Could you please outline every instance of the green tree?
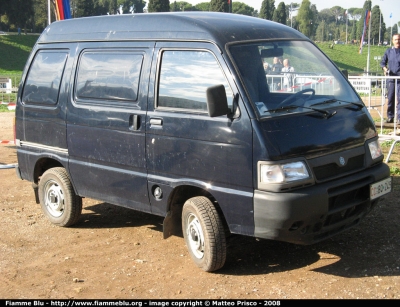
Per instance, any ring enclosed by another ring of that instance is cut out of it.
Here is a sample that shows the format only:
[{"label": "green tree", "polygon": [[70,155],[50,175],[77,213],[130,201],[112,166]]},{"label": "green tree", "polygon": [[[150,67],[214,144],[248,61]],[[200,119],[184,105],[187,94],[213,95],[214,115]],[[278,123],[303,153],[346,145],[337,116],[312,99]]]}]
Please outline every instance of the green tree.
[{"label": "green tree", "polygon": [[108,12],[110,15],[114,15],[118,13],[117,12],[119,8],[119,6],[117,0],[110,0],[108,3]]},{"label": "green tree", "polygon": [[327,36],[327,32],[328,28],[326,23],[325,20],[322,20],[319,24],[316,30],[316,34],[315,37],[317,41],[325,41],[328,35]]},{"label": "green tree", "polygon": [[249,6],[246,4],[242,2],[233,2],[232,5],[232,13],[244,15],[251,16],[255,15],[254,14],[254,8]]},{"label": "green tree", "polygon": [[94,4],[94,0],[81,0],[76,2],[76,6],[75,17],[79,17],[94,16],[95,14]]},{"label": "green tree", "polygon": [[353,22],[352,28],[351,30],[350,39],[353,40],[357,40],[357,31],[356,22]]},{"label": "green tree", "polygon": [[145,2],[141,0],[122,0],[122,3],[121,0],[120,0],[119,5],[122,5],[122,10],[123,14],[136,13],[143,13],[143,9],[145,5]]},{"label": "green tree", "polygon": [[210,9],[210,2],[202,2],[195,5],[196,10],[201,11],[209,11]]},{"label": "green tree", "polygon": [[275,9],[275,0],[263,0],[260,11],[259,16],[259,17],[263,19],[272,20]]},{"label": "green tree", "polygon": [[311,4],[311,8],[312,16],[312,20],[310,21],[312,26],[312,32],[311,37],[315,37],[316,29],[318,25],[318,11],[315,4]]},{"label": "green tree", "polygon": [[170,11],[196,11],[199,9],[197,9],[189,3],[185,1],[177,1],[179,2],[174,1],[171,5],[170,3]]},{"label": "green tree", "polygon": [[360,39],[361,38],[357,36],[357,30],[358,22],[361,18],[364,10],[361,8],[356,8],[352,7],[354,8],[349,8],[348,11],[349,26],[351,27],[351,31],[350,38],[352,40],[356,40],[356,41]]},{"label": "green tree", "polygon": [[382,31],[380,32],[384,26],[382,26],[381,13],[380,7],[376,5],[372,8],[371,21],[371,34],[370,38],[373,42],[380,43],[379,40],[380,38],[382,42],[383,37],[382,35]]},{"label": "green tree", "polygon": [[297,28],[297,23],[296,16],[293,16],[295,11],[296,11],[299,9],[300,5],[297,3],[295,3],[291,2],[290,5],[286,5],[286,13],[289,18],[288,21],[287,25],[292,26],[294,27],[292,28]]},{"label": "green tree", "polygon": [[180,7],[178,6],[176,1],[175,1],[171,4],[170,2],[170,11],[173,12],[180,11]]},{"label": "green tree", "polygon": [[[47,0],[39,0],[34,2],[34,17],[33,32],[37,33],[41,33],[45,28],[48,24],[49,20],[48,19],[48,5]],[[53,13],[51,16],[51,20],[55,21],[55,17]],[[53,12],[52,10],[51,13]]]},{"label": "green tree", "polygon": [[311,4],[309,0],[303,0],[298,13],[297,18],[299,25],[299,31],[301,32],[308,37],[311,38],[313,33],[313,22],[314,18],[313,13],[311,9]]},{"label": "green tree", "polygon": [[13,25],[14,28],[23,28],[25,33],[27,32],[27,26],[34,24],[34,5],[33,0],[20,0],[6,1],[4,0],[0,2],[0,9],[7,15],[8,19],[9,26]]},{"label": "green tree", "polygon": [[[366,0],[364,3],[364,4],[362,12],[361,17],[357,23],[357,35],[358,39],[361,39],[363,33],[364,27],[364,22],[366,14],[366,10],[371,11],[372,4],[371,0]],[[367,24],[366,31],[369,31],[368,30],[368,26]]]},{"label": "green tree", "polygon": [[287,17],[286,11],[286,7],[284,2],[280,2],[277,8],[274,12],[272,19],[273,21],[286,25]]},{"label": "green tree", "polygon": [[335,18],[336,25],[340,20],[342,20],[342,17],[345,11],[342,7],[338,6],[335,6],[330,9],[330,10]]},{"label": "green tree", "polygon": [[210,2],[210,6],[209,10],[215,12],[228,12],[229,10],[229,6],[227,0],[211,0]]},{"label": "green tree", "polygon": [[362,8],[357,8],[353,7],[346,10],[348,11],[349,19],[351,19],[355,21],[357,21],[361,18],[363,10]]},{"label": "green tree", "polygon": [[170,5],[169,0],[149,0],[148,8],[148,12],[169,12],[170,10]]},{"label": "green tree", "polygon": [[326,24],[334,23],[335,21],[335,16],[332,11],[331,9],[322,9],[318,14],[318,19],[321,23],[321,21],[325,21]]},{"label": "green tree", "polygon": [[394,24],[392,28],[392,32],[390,34],[390,40],[392,43],[392,35],[400,33],[398,31],[398,25],[396,24]]}]

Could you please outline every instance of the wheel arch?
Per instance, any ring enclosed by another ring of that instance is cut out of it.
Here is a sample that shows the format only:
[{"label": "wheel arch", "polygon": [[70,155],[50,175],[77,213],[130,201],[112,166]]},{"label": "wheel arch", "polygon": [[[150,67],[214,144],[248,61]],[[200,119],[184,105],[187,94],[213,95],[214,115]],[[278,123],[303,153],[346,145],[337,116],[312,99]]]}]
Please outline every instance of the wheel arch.
[{"label": "wheel arch", "polygon": [[34,169],[33,174],[34,184],[38,184],[39,181],[44,172],[51,168],[57,167],[61,167],[65,168],[65,166],[59,161],[53,158],[45,157],[39,159],[36,163]]},{"label": "wheel arch", "polygon": [[193,186],[187,185],[181,185],[174,188],[172,192],[170,193],[168,198],[167,213],[164,219],[163,226],[163,238],[166,239],[172,235],[183,237],[182,228],[182,213],[183,207],[186,201],[191,198],[201,196],[207,197],[211,201],[218,213],[224,225],[225,231],[229,231],[228,225],[222,210],[216,198],[208,191],[200,187]]},{"label": "wheel arch", "polygon": [[[46,171],[52,168],[57,167],[61,167],[67,170],[67,168],[59,161],[53,158],[47,157],[43,157],[39,159],[38,159],[35,165],[33,172],[33,179],[32,186],[34,191],[36,204],[40,204],[38,188],[40,178],[44,173]],[[75,188],[71,179],[71,183],[74,190],[76,192]]]}]

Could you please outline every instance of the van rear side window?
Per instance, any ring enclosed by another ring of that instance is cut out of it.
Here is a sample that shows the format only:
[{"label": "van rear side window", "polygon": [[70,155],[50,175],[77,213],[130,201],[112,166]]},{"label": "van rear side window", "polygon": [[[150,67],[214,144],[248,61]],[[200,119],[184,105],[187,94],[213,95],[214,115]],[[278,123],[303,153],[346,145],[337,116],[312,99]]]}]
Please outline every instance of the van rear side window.
[{"label": "van rear side window", "polygon": [[57,50],[49,51],[40,51],[36,54],[26,80],[24,87],[22,98],[22,102],[29,104],[39,104],[54,105],[57,103],[61,81],[67,57],[67,52]]},{"label": "van rear side window", "polygon": [[140,78],[140,74],[144,55],[127,52],[89,51],[91,52],[84,52],[81,57],[77,76],[76,93],[76,97],[80,99],[117,100],[122,101],[136,101],[138,96],[138,90]]}]

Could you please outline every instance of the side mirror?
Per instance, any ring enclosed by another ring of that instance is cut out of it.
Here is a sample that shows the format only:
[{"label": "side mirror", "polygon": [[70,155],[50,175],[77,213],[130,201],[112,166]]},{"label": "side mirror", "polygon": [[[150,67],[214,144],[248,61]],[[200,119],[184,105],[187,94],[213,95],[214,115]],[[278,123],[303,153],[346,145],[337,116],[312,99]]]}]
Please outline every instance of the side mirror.
[{"label": "side mirror", "polygon": [[230,113],[228,106],[227,98],[225,88],[221,83],[220,85],[212,86],[207,88],[206,92],[207,102],[208,113],[210,117],[216,117]]}]

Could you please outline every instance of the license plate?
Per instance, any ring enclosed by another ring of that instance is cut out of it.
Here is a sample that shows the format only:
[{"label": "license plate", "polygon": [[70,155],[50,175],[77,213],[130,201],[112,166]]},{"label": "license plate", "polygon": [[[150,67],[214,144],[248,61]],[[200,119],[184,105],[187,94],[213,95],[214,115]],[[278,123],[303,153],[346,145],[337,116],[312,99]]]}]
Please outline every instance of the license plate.
[{"label": "license plate", "polygon": [[372,200],[388,193],[391,192],[392,180],[392,178],[390,177],[383,180],[370,185],[370,199]]}]

